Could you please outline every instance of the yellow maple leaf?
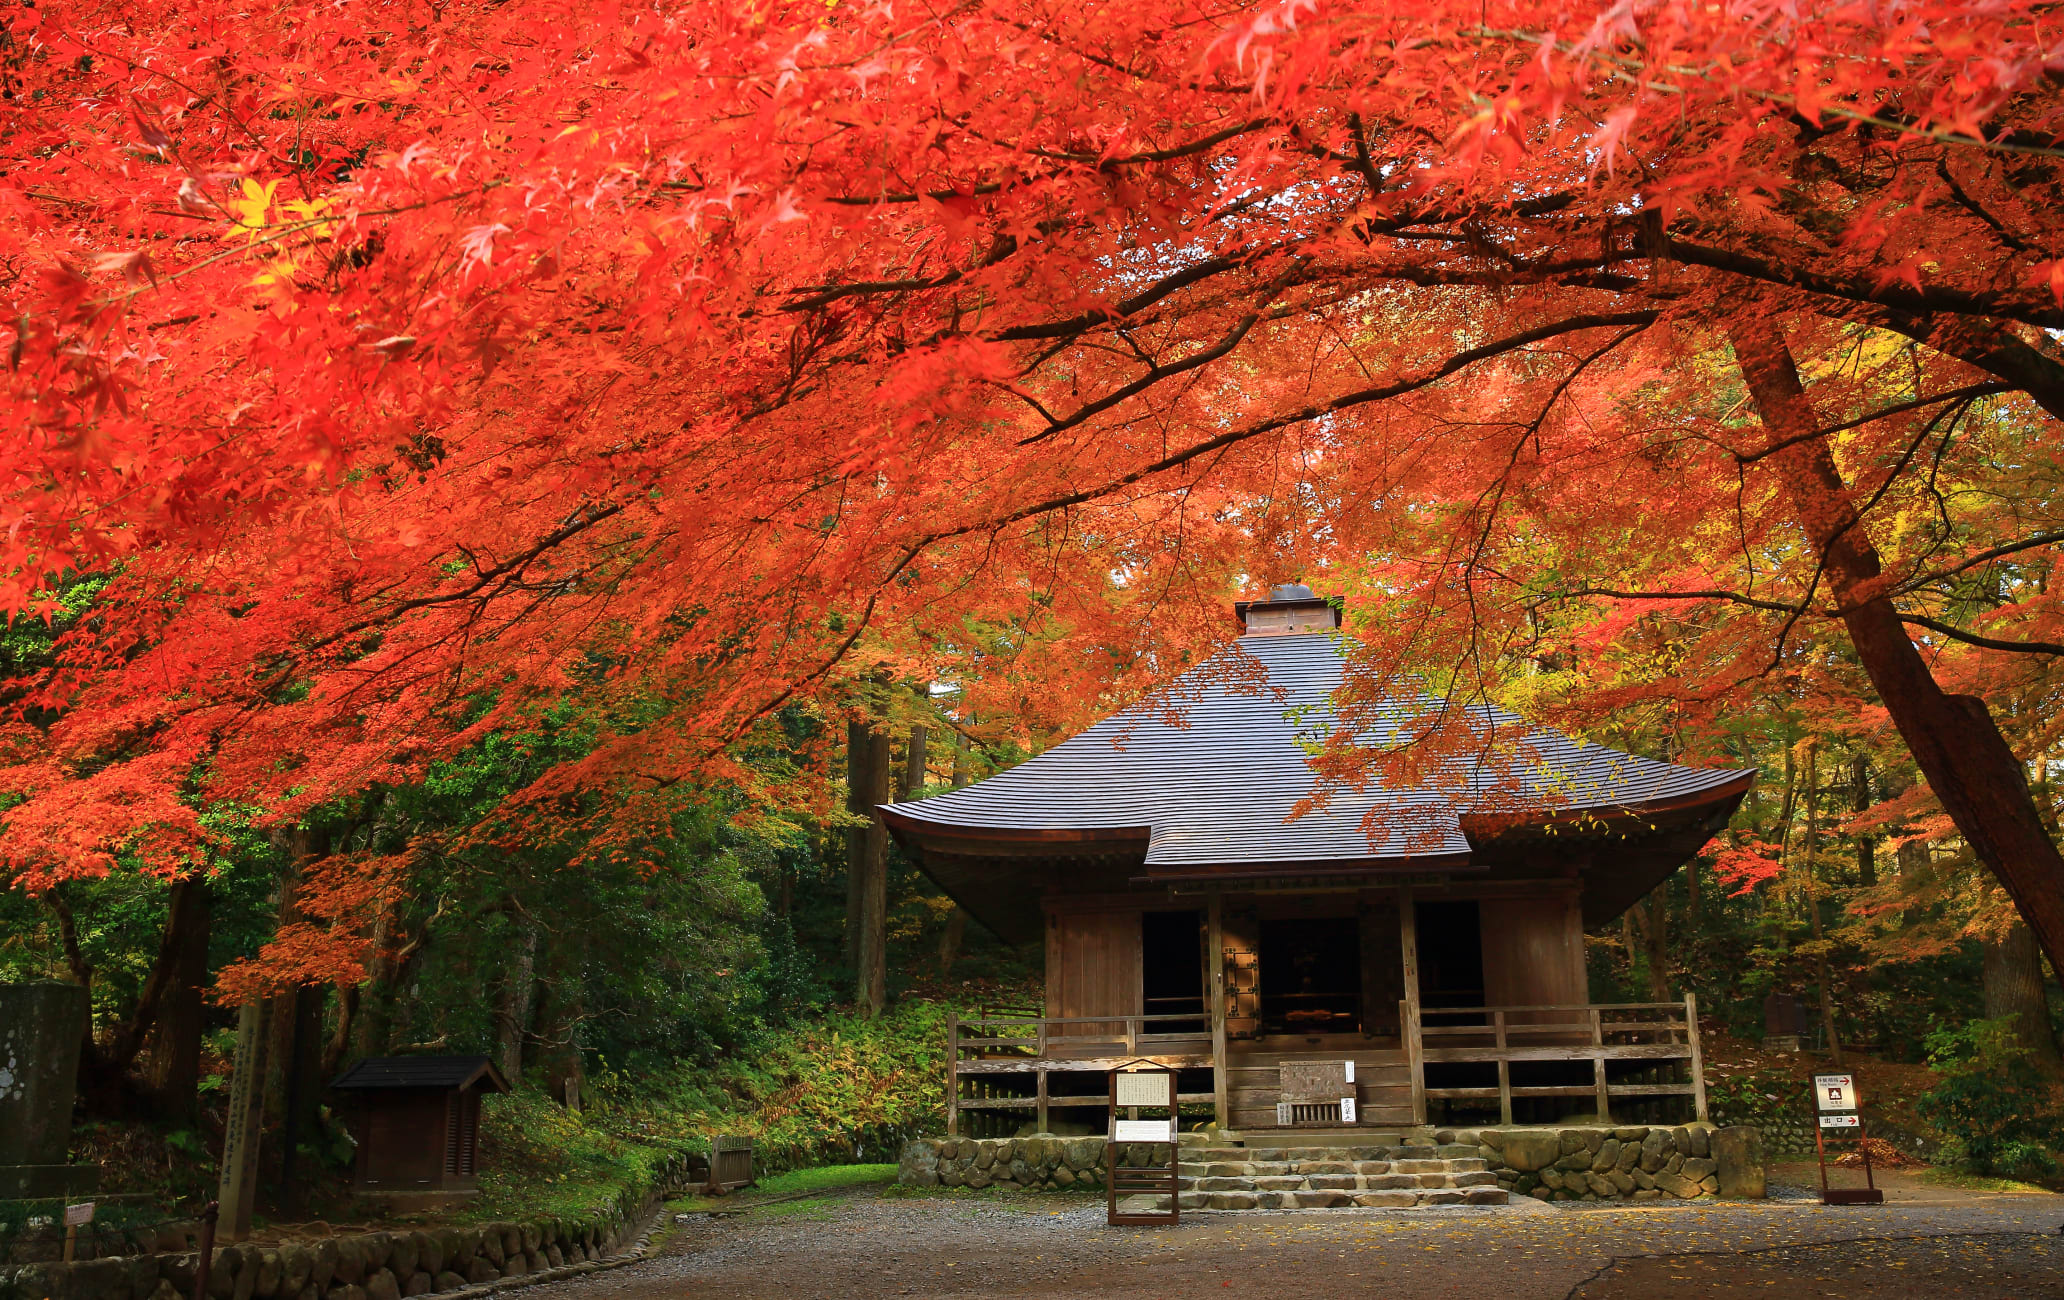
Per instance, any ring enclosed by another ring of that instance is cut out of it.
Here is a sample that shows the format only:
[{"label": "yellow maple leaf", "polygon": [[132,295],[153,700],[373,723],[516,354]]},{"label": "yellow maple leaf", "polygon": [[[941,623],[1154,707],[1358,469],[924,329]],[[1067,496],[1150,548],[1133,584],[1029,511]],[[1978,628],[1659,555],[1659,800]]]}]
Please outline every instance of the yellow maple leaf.
[{"label": "yellow maple leaf", "polygon": [[272,195],[279,181],[270,181],[261,186],[249,178],[244,178],[239,194],[230,198],[227,207],[236,224],[260,231],[265,227],[267,214],[272,205]]}]

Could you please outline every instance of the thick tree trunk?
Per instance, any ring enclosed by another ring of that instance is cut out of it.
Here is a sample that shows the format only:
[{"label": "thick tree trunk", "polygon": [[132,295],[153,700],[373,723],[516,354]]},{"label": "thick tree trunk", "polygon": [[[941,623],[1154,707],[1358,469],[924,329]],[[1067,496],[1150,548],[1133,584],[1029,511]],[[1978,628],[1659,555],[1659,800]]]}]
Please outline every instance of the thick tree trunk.
[{"label": "thick tree trunk", "polygon": [[200,1054],[205,1031],[205,992],[208,979],[208,951],[212,927],[212,886],[199,872],[174,882],[169,891],[167,920],[156,968],[164,970],[166,983],[148,1039],[148,1058],[144,1076],[155,1107],[162,1118],[180,1122],[191,1121],[197,1113]]},{"label": "thick tree trunk", "polygon": [[584,1080],[584,1055],[579,1041],[581,1023],[585,1018],[585,990],[578,963],[570,954],[552,962],[553,976],[547,980],[536,1013],[536,1072],[547,1092],[570,1111],[581,1111]]},{"label": "thick tree trunk", "polygon": [[522,1078],[523,1048],[535,994],[535,959],[539,929],[529,913],[519,913],[516,919],[516,933],[497,1011],[496,1042],[496,1061],[504,1077],[513,1087]]},{"label": "thick tree trunk", "polygon": [[858,883],[859,924],[855,943],[856,999],[866,1016],[878,1015],[886,1004],[886,828],[873,808],[889,801],[891,767],[888,735],[863,726],[854,738],[852,763],[856,779],[849,787],[849,812],[869,820],[849,830],[849,873]]},{"label": "thick tree trunk", "polygon": [[[846,830],[846,910],[845,953],[848,964],[858,971],[860,964],[860,939],[863,917],[863,901],[866,873],[863,865],[865,833],[863,828],[849,826]],[[870,750],[871,729],[864,720],[848,721],[846,811],[857,816],[868,815],[862,801],[868,778],[866,767]]]},{"label": "thick tree trunk", "polygon": [[2013,1015],[2016,1037],[2046,1070],[2055,1073],[2063,1063],[2052,1026],[2040,954],[2031,929],[2017,921],[2001,940],[1985,944],[1982,974],[1982,1014],[1989,1019]]},{"label": "thick tree trunk", "polygon": [[1729,326],[1737,360],[1773,444],[1788,443],[1772,457],[1803,527],[1822,554],[1825,572],[1860,660],[1931,789],[1975,854],[2000,881],[2054,965],[2064,962],[2064,860],[2042,822],[2018,762],[1980,698],[1943,693],[1886,594],[1879,557],[1864,531],[1826,440],[1815,435],[1819,425],[1784,338],[1770,315],[1744,310]]}]

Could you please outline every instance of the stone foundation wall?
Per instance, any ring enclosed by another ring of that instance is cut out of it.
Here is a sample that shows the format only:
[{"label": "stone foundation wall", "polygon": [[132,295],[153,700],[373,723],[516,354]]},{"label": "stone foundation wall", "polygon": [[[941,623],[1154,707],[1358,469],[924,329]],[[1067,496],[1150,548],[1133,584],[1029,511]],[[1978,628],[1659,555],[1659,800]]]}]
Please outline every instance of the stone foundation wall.
[{"label": "stone foundation wall", "polygon": [[[915,1138],[905,1145],[899,1165],[898,1182],[908,1186],[1101,1191],[1104,1186],[1103,1168],[1105,1137],[1043,1137],[994,1139]],[[1119,1143],[1119,1159],[1134,1168],[1167,1163],[1169,1143]]]},{"label": "stone foundation wall", "polygon": [[1707,1123],[1672,1127],[1595,1127],[1440,1130],[1436,1140],[1475,1146],[1504,1189],[1543,1200],[1633,1200],[1696,1199],[1701,1197],[1760,1198],[1765,1194],[1765,1173],[1760,1134],[1752,1127],[1717,1128]]},{"label": "stone foundation wall", "polygon": [[[215,1248],[208,1276],[208,1300],[389,1300],[432,1295],[602,1260],[628,1246],[638,1222],[686,1181],[687,1160],[678,1157],[662,1170],[657,1187],[587,1216],[355,1234],[292,1240],[273,1245],[228,1245]],[[182,1251],[63,1263],[49,1262],[0,1267],[0,1300],[191,1300],[199,1259],[197,1251]]]}]

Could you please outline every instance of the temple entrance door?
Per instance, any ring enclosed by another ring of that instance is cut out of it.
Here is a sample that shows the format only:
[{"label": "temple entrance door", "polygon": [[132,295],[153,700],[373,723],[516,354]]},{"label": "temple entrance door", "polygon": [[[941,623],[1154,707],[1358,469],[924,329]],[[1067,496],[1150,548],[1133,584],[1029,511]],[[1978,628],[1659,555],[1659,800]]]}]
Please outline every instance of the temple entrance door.
[{"label": "temple entrance door", "polygon": [[1302,1036],[1361,1032],[1362,979],[1359,920],[1351,916],[1261,921],[1259,952],[1261,1008],[1264,1033]]},{"label": "temple entrance door", "polygon": [[1142,914],[1142,1013],[1146,1015],[1181,1015],[1195,1019],[1148,1025],[1149,1033],[1209,1033],[1205,999],[1204,954],[1201,943],[1204,913],[1200,910],[1149,911]]}]

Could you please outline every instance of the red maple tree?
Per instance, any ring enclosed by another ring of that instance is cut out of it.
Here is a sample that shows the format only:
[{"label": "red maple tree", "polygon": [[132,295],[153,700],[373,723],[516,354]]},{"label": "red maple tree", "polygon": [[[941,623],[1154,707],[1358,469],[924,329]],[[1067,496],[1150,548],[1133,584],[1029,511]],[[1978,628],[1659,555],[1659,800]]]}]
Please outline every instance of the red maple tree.
[{"label": "red maple tree", "polygon": [[844,3],[219,5],[81,1],[9,11],[0,252],[12,339],[1,472],[7,607],[34,616],[71,574],[110,578],[48,672],[21,684],[2,853],[31,888],[147,843],[170,870],[206,794],[264,798],[281,817],[422,766],[578,687],[640,701],[640,718],[533,792],[608,786],[632,819],[731,767],[726,747],[776,707],[882,665],[967,679],[982,717],[1016,706],[1064,723],[1142,689],[1229,636],[1226,596],[1265,578],[1302,576],[1356,597],[1357,693],[1387,694],[1407,675],[1453,697],[1518,697],[1551,722],[1658,705],[1691,730],[1791,653],[1800,621],[1839,622],[1942,804],[2057,958],[2064,958],[2064,869],[1984,702],[1942,689],[1952,664],[2064,653],[2045,576],[2064,381],[2059,109],[2064,33],[2036,0],[1285,3]]}]

